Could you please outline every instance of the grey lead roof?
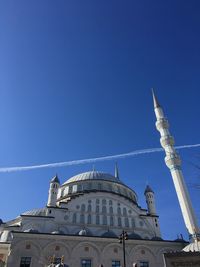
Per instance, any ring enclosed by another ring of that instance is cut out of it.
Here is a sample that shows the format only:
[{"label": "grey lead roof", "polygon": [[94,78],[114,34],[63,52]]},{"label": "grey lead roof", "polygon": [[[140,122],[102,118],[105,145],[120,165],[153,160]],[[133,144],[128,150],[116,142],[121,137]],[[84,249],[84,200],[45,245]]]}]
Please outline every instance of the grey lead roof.
[{"label": "grey lead roof", "polygon": [[67,180],[64,184],[67,184],[73,182],[88,180],[103,180],[115,182],[123,184],[124,183],[117,178],[112,175],[107,173],[96,171],[90,171],[88,172],[82,173],[74,176]]}]

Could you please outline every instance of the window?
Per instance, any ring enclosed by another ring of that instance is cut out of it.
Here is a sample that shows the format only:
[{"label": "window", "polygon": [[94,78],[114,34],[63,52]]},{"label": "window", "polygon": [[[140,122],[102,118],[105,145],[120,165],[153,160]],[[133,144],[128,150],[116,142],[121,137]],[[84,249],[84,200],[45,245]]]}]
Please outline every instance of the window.
[{"label": "window", "polygon": [[132,228],[135,228],[135,220],[132,218],[131,222],[132,226]]},{"label": "window", "polygon": [[104,215],[103,218],[103,225],[107,225],[107,216]]},{"label": "window", "polygon": [[107,213],[107,209],[106,206],[103,206],[102,209],[102,213],[106,214]]},{"label": "window", "polygon": [[88,216],[88,224],[91,224],[92,223],[92,219],[90,213]]},{"label": "window", "polygon": [[76,213],[73,214],[72,223],[76,223],[77,219]]},{"label": "window", "polygon": [[118,226],[121,227],[122,226],[121,219],[122,218],[118,217]]},{"label": "window", "polygon": [[91,260],[89,259],[82,259],[81,262],[81,267],[91,267],[92,265],[91,264]]},{"label": "window", "polygon": [[88,206],[88,212],[91,212],[92,211],[92,207],[90,203]]},{"label": "window", "polygon": [[114,224],[114,219],[112,215],[110,218],[110,226],[113,226]]},{"label": "window", "polygon": [[121,215],[121,208],[119,206],[117,209],[117,214],[120,215]]},{"label": "window", "polygon": [[99,199],[96,199],[96,204],[99,204],[100,200],[99,202]]},{"label": "window", "polygon": [[103,199],[102,202],[103,205],[106,205],[106,199]]},{"label": "window", "polygon": [[125,221],[125,227],[129,227],[129,220],[126,216]]},{"label": "window", "polygon": [[81,211],[83,211],[84,213],[85,209],[85,204],[82,204],[81,207]]},{"label": "window", "polygon": [[96,217],[96,224],[98,224],[99,226],[100,222],[100,218],[98,214]]},{"label": "window", "polygon": [[112,267],[120,267],[121,265],[120,266],[120,261],[112,260]]},{"label": "window", "polygon": [[149,262],[147,261],[140,261],[140,267],[149,267]]},{"label": "window", "polygon": [[98,214],[100,209],[99,206],[96,206],[96,211]]},{"label": "window", "polygon": [[21,267],[30,267],[31,263],[31,257],[21,257],[20,266]]},{"label": "window", "polygon": [[82,184],[78,184],[77,190],[78,192],[82,191]]},{"label": "window", "polygon": [[112,200],[109,200],[109,205],[112,205],[113,204]]},{"label": "window", "polygon": [[85,218],[84,214],[81,214],[80,217],[80,223],[83,224],[85,223]]},{"label": "window", "polygon": [[127,215],[127,211],[126,208],[123,208],[123,215],[126,216]]},{"label": "window", "polygon": [[109,209],[110,214],[113,214],[113,208],[112,205]]}]

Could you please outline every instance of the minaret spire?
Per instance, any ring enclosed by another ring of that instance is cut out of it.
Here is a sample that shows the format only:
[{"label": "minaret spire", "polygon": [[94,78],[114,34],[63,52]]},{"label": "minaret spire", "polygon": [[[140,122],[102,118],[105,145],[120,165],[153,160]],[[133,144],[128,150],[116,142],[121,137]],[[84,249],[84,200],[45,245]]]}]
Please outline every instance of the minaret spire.
[{"label": "minaret spire", "polygon": [[181,161],[180,157],[176,151],[174,147],[174,139],[171,135],[169,131],[169,123],[165,117],[162,109],[158,102],[158,101],[152,89],[154,108],[157,121],[156,122],[156,127],[159,132],[161,136],[160,141],[161,145],[165,151],[166,155],[165,160],[166,165],[170,170],[179,202],[184,220],[186,226],[191,237],[193,241],[197,241],[197,237],[199,233],[199,230],[195,214],[192,205],[188,191],[186,186],[182,172],[181,165]]},{"label": "minaret spire", "polygon": [[154,108],[156,108],[160,107],[160,105],[156,96],[155,95],[153,87],[151,90],[152,90],[152,94],[153,98]]},{"label": "minaret spire", "polygon": [[116,161],[115,166],[115,178],[119,179],[119,174],[118,165]]}]

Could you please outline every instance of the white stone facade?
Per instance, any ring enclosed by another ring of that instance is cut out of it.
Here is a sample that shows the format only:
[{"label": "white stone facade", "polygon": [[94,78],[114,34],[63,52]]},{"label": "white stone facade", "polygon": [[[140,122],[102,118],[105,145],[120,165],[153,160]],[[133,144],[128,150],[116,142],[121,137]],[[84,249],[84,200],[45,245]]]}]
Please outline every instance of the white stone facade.
[{"label": "white stone facade", "polygon": [[[160,267],[164,266],[162,255],[165,252],[182,249],[185,243],[178,241],[166,241],[162,240],[159,226],[159,219],[156,213],[154,194],[150,187],[146,187],[145,194],[148,209],[142,209],[138,204],[138,198],[135,192],[124,184],[119,178],[105,173],[93,171],[74,176],[61,186],[57,176],[51,180],[47,206],[44,208],[25,212],[15,219],[6,223],[0,225],[0,230],[1,234],[0,241],[0,254],[4,255],[4,260],[7,267],[20,267],[28,266],[33,267],[48,266],[53,256],[58,260],[63,256],[66,264],[70,267],[83,267],[88,266],[95,267],[101,264],[105,267],[119,266],[113,264],[123,264],[122,246],[119,242],[118,236],[125,230],[128,235],[128,240],[126,240],[126,258],[127,266],[132,267],[134,263],[138,263],[138,266]],[[89,265],[84,265],[87,259]],[[28,265],[22,265],[26,260]]]}]

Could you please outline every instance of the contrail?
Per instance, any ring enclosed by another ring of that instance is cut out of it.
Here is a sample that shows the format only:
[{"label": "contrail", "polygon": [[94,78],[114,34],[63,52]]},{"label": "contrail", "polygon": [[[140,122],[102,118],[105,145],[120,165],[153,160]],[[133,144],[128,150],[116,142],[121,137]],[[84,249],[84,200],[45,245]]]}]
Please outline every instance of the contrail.
[{"label": "contrail", "polygon": [[[37,165],[26,166],[10,167],[4,167],[0,168],[0,173],[12,172],[25,171],[37,169],[46,168],[65,167],[65,166],[78,165],[92,163],[104,161],[120,159],[121,158],[125,158],[132,157],[140,155],[145,154],[160,152],[165,151],[161,148],[152,148],[148,149],[145,149],[137,150],[127,153],[119,154],[115,155],[105,156],[94,158],[85,159],[77,160],[62,162],[45,164]],[[175,146],[176,149],[182,149],[200,147],[200,144],[193,144],[191,145],[187,145]]]}]

